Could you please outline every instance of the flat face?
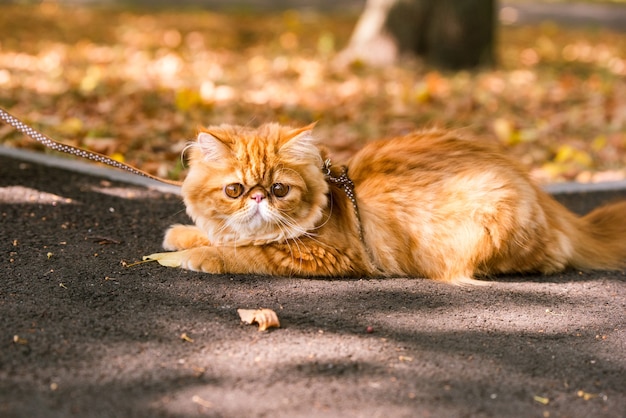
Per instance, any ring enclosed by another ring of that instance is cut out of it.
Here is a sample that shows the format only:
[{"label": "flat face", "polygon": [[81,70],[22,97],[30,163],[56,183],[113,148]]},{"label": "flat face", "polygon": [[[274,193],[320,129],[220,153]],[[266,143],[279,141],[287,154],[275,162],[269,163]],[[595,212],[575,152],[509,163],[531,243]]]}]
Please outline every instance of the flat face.
[{"label": "flat face", "polygon": [[321,170],[321,155],[311,137],[308,128],[296,129],[270,124],[255,129],[225,125],[207,128],[207,132],[201,132],[190,152],[190,172],[183,185],[183,193],[188,212],[195,222],[208,236],[211,242],[229,242],[251,240],[277,240],[303,235],[313,228],[326,208],[328,187]]}]

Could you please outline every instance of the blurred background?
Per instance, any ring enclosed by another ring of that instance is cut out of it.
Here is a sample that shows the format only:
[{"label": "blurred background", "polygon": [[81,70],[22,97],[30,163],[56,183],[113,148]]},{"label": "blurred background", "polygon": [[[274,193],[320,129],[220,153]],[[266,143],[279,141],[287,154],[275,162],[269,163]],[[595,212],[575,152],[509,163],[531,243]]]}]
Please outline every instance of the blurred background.
[{"label": "blurred background", "polygon": [[[626,1],[572,1],[418,0],[257,0],[115,1],[87,0],[83,1],[0,1],[0,106],[57,140],[107,154],[159,176],[181,179],[185,174],[180,154],[200,126],[225,123],[253,125],[274,121],[298,126],[317,121],[316,134],[330,148],[336,160],[346,160],[367,141],[434,126],[461,130],[482,140],[499,142],[506,152],[528,166],[540,182],[620,180],[626,178]],[[42,150],[41,146],[0,124],[0,146]]]}]

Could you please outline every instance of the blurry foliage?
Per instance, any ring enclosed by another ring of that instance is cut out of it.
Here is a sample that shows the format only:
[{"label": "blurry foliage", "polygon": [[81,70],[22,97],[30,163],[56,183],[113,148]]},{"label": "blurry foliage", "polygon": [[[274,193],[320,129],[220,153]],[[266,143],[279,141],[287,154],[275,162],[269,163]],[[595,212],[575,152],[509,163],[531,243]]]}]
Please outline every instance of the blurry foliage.
[{"label": "blurry foliage", "polygon": [[[347,158],[367,141],[430,126],[461,128],[487,141],[499,141],[510,155],[531,167],[535,176],[543,181],[620,179],[626,177],[626,36],[602,30],[576,30],[547,25],[536,27],[502,27],[499,36],[500,69],[475,72],[440,73],[413,59],[379,70],[356,63],[345,69],[335,65],[333,59],[347,41],[358,16],[288,11],[270,14],[220,14],[207,11],[170,11],[148,12],[74,7],[68,9],[51,2],[35,6],[0,6],[0,105],[57,139],[111,155],[158,175],[176,177],[184,175],[179,156],[200,125],[231,123],[254,125],[269,121],[301,125],[318,119],[317,134],[339,160]],[[38,145],[0,124],[0,140],[4,146],[39,148]]]}]

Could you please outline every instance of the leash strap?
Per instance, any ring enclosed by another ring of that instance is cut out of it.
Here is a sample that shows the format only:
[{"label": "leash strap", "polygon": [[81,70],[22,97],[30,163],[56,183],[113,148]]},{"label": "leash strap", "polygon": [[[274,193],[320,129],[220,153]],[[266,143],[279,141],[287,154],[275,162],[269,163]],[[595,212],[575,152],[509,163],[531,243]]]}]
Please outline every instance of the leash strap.
[{"label": "leash strap", "polygon": [[121,162],[115,160],[102,154],[58,142],[29,126],[0,107],[0,119],[4,122],[30,138],[53,150],[73,155],[124,170],[134,174],[149,178],[163,183],[180,186],[180,182],[161,178],[153,175]]}]

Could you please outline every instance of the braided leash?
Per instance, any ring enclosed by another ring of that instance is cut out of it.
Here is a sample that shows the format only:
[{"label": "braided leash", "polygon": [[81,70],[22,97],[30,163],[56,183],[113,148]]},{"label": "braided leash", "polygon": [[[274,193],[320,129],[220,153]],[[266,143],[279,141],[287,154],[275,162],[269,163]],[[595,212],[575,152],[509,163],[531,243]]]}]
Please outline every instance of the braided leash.
[{"label": "braided leash", "polygon": [[131,166],[120,162],[101,154],[58,142],[45,135],[24,123],[0,107],[0,119],[4,122],[30,138],[53,150],[69,154],[104,164],[164,183],[178,186],[182,183],[171,180],[165,179],[155,176]]}]

